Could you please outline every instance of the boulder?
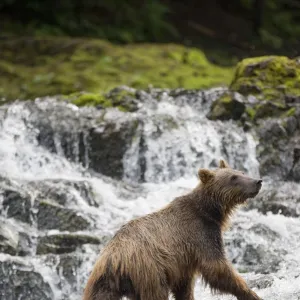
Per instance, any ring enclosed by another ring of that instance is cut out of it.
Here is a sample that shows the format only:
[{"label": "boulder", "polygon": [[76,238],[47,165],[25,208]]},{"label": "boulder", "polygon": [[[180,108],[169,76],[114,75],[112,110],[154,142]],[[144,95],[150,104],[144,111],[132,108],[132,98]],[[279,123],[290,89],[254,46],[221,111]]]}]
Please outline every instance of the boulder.
[{"label": "boulder", "polygon": [[300,62],[296,59],[289,59],[288,57],[280,56],[264,56],[260,57],[250,58],[245,59],[238,63],[233,80],[230,86],[231,90],[239,92],[244,95],[255,95],[264,100],[273,100],[278,101],[284,105],[286,94],[290,100],[293,97],[298,97],[300,90],[299,82],[300,74]]},{"label": "boulder", "polygon": [[240,61],[236,68],[235,74],[230,86],[230,90],[233,91],[238,92],[245,96],[255,96],[259,101],[248,108],[248,112],[250,113],[252,120],[269,117],[278,117],[284,113],[290,113],[294,106],[299,103],[299,99],[300,87],[299,83],[300,75],[300,62],[296,59],[292,59],[282,56],[264,56],[262,57],[250,58]]}]

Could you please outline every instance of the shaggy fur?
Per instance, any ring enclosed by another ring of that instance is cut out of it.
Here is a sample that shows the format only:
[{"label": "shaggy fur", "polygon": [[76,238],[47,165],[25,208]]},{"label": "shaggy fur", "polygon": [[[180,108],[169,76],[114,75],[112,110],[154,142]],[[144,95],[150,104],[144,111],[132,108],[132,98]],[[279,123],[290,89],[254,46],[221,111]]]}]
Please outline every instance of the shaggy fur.
[{"label": "shaggy fur", "polygon": [[222,234],[228,223],[229,216],[238,205],[255,196],[261,188],[261,180],[251,178],[236,170],[232,169],[222,160],[218,169],[214,170],[200,169],[198,175],[201,181],[197,187],[188,194],[174,199],[171,203],[161,210],[129,222],[121,228],[103,250],[91,274],[86,286],[84,294],[84,300],[119,300],[124,296],[132,300],[167,300],[170,292],[174,295],[176,300],[193,300],[195,278],[199,275],[210,286],[212,290],[234,295],[240,300],[256,300],[260,299],[247,285],[243,279],[235,272],[225,257]]}]

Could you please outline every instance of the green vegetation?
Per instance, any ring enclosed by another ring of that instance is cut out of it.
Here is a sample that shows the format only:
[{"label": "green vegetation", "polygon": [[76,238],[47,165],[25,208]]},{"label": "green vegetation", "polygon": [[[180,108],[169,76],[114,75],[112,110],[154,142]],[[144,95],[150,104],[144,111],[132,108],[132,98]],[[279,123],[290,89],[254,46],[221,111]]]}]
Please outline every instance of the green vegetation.
[{"label": "green vegetation", "polygon": [[55,2],[55,9],[52,8],[54,4],[52,0],[29,0],[25,1],[21,0],[2,0],[0,4],[0,17],[3,21],[1,31],[12,34],[16,34],[40,36],[50,35],[55,36],[69,35],[70,36],[84,36],[101,38],[116,42],[123,42],[128,43],[133,42],[160,41],[167,36],[176,37],[177,33],[176,29],[166,20],[166,16],[169,12],[169,7],[157,0],[149,0],[144,2],[132,0],[91,0],[87,1],[77,0],[64,0]]},{"label": "green vegetation", "polygon": [[[192,41],[196,46],[199,41],[199,36],[213,36],[218,39],[230,39],[233,34],[235,43],[264,48],[281,49],[286,51],[299,53],[300,29],[299,16],[300,0],[231,0],[229,6],[222,0],[211,1],[205,0],[190,0],[188,6],[183,6],[181,0],[167,0],[163,1],[157,0],[140,1],[134,0],[61,0],[54,3],[50,0],[1,0],[0,5],[1,33],[5,36],[12,35],[49,36],[66,36],[80,37],[85,36],[103,39],[119,43],[146,42],[173,42]],[[195,23],[197,28],[194,32],[189,22]],[[208,14],[209,18],[201,17]]]},{"label": "green vegetation", "polygon": [[229,84],[233,74],[233,69],[229,67],[219,67],[209,62],[201,51],[196,49],[173,44],[140,44],[121,46],[117,46],[101,40],[89,39],[55,38],[20,38],[0,43],[0,96],[10,100],[34,98],[40,96],[61,94],[68,95],[72,93],[83,91],[97,95],[85,95],[76,100],[78,104],[85,103],[99,103],[104,106],[110,105],[99,93],[106,92],[120,85],[126,85],[138,88],[146,88],[150,85],[156,87],[197,89]]}]

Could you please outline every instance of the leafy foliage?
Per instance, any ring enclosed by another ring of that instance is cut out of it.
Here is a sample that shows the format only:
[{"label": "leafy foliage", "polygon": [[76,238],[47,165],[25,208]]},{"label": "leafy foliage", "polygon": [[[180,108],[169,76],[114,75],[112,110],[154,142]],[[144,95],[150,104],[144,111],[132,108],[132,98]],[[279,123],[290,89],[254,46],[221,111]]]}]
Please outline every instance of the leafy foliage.
[{"label": "leafy foliage", "polygon": [[80,0],[66,0],[60,1],[46,0],[42,1],[36,0],[5,0],[0,3],[0,13],[4,14],[8,13],[14,15],[18,21],[21,21],[20,26],[26,25],[25,31],[31,32],[34,31],[36,35],[41,35],[50,34],[54,35],[67,34],[71,36],[95,36],[113,41],[124,42],[160,41],[167,35],[174,37],[178,34],[175,29],[165,18],[170,12],[169,8],[158,0],[141,1],[131,0],[92,0],[88,1]]}]

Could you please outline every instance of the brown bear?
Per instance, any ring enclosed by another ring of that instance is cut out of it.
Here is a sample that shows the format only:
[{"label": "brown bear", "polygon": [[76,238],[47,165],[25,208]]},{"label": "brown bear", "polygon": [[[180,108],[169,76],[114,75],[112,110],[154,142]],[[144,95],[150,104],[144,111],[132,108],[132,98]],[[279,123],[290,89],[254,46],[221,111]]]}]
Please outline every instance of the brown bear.
[{"label": "brown bear", "polygon": [[133,220],[122,227],[105,247],[96,263],[88,281],[84,293],[84,300],[117,300],[123,297],[133,300],[167,300],[170,292],[178,300],[193,300],[195,278],[199,275],[212,290],[234,295],[240,300],[257,300],[262,299],[249,288],[245,282],[235,271],[225,257],[222,233],[225,229],[231,214],[238,205],[245,203],[247,199],[255,197],[261,188],[262,180],[248,177],[241,172],[230,168],[225,161],[221,160],[218,168],[214,170],[200,169],[198,175],[201,181],[197,187],[188,194],[176,198],[161,210]]}]

